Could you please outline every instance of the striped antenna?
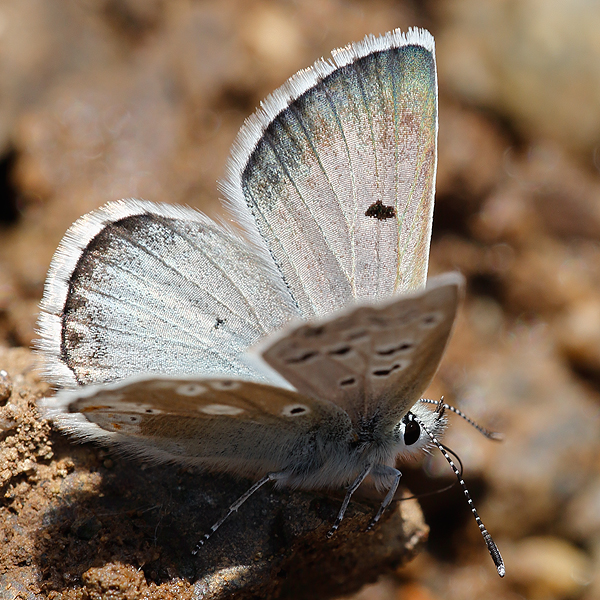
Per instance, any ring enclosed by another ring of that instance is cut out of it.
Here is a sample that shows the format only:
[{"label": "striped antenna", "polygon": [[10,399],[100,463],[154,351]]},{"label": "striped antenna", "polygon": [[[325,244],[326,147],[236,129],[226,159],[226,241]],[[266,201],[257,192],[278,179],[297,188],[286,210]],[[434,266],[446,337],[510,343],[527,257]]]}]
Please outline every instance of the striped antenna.
[{"label": "striped antenna", "polygon": [[[485,527],[475,507],[460,471],[455,464],[452,458],[445,448],[439,441],[432,432],[429,431],[422,421],[413,415],[414,419],[418,422],[420,427],[427,433],[432,442],[436,445],[447,461],[456,476],[466,498],[472,513],[476,521],[498,573],[500,577],[504,577],[505,573],[505,566],[501,555],[489,532]],[[450,406],[432,401],[432,403],[441,404],[445,410],[447,408],[453,409]],[[473,422],[472,424],[479,429]]]}]

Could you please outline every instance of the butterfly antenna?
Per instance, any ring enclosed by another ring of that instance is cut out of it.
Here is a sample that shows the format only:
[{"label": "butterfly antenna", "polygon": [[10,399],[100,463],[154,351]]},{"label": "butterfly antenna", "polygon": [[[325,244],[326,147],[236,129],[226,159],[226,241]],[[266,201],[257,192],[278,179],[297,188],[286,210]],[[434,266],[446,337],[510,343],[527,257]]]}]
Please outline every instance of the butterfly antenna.
[{"label": "butterfly antenna", "polygon": [[504,577],[505,573],[505,566],[501,555],[496,545],[491,536],[485,527],[475,507],[462,476],[461,472],[457,467],[446,449],[428,429],[423,422],[415,417],[420,426],[428,435],[432,442],[436,445],[447,461],[456,476],[466,498],[472,513],[486,544],[488,550],[500,577]]},{"label": "butterfly antenna", "polygon": [[[449,490],[454,487],[457,483],[457,481],[453,481],[452,483],[444,487],[427,492],[420,493],[409,496],[404,496],[397,501],[406,501],[414,499],[419,499],[439,494]],[[463,469],[463,465],[462,461],[458,455],[452,450],[448,447],[442,444],[443,448],[453,457],[454,457],[459,464],[459,472],[462,478]]]},{"label": "butterfly antenna", "polygon": [[367,476],[372,469],[373,465],[369,462],[364,468],[358,476],[347,489],[346,494],[343,501],[335,521],[331,528],[327,534],[327,538],[331,538],[340,526],[352,496]]},{"label": "butterfly antenna", "polygon": [[429,404],[433,404],[437,406],[436,411],[440,413],[440,417],[445,410],[449,410],[459,416],[476,429],[487,438],[492,440],[499,441],[505,439],[502,433],[491,431],[480,425],[470,418],[463,412],[457,408],[444,402],[443,403],[444,398],[443,395],[439,401],[431,399],[421,398],[420,402]]},{"label": "butterfly antenna", "polygon": [[251,487],[230,506],[226,514],[219,520],[213,524],[211,528],[196,545],[192,552],[193,555],[197,555],[201,548],[206,542],[226,520],[228,518],[241,507],[243,503],[247,500],[264,485],[281,477],[281,473],[270,473],[257,482]]},{"label": "butterfly antenna", "polygon": [[461,477],[462,477],[463,471],[464,469],[462,461],[459,456],[455,452],[445,445],[444,444],[440,444],[445,451],[453,457],[458,462],[459,466],[458,470]]}]

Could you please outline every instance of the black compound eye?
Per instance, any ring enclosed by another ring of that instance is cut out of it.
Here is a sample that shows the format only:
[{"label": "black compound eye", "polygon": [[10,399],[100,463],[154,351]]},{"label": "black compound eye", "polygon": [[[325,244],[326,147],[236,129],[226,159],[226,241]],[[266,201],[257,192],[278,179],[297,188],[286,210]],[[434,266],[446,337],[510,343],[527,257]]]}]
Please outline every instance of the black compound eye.
[{"label": "black compound eye", "polygon": [[421,432],[419,424],[412,418],[412,415],[405,417],[404,443],[408,446],[415,444],[419,440]]}]

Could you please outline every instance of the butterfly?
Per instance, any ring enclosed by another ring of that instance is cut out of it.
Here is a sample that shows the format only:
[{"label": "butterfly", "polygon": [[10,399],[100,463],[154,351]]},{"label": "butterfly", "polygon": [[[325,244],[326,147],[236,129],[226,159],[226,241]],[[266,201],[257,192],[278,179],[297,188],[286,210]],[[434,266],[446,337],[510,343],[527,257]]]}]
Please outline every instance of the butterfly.
[{"label": "butterfly", "polygon": [[52,259],[41,306],[39,347],[48,379],[63,389],[40,405],[61,430],[79,439],[100,442],[156,462],[173,462],[254,478],[256,482],[205,535],[204,541],[253,493],[268,482],[306,489],[347,488],[330,536],[339,527],[354,492],[366,479],[385,495],[372,526],[392,500],[402,477],[395,460],[438,446],[458,476],[500,575],[505,574],[502,558],[474,508],[458,469],[438,439],[445,427],[444,403],[419,399],[437,370],[453,326],[465,283],[457,272],[427,280],[437,156],[437,84],[433,37],[422,29],[410,29],[406,35],[398,30],[332,51],[332,57],[296,74],[265,100],[245,123],[234,143],[221,189],[238,228],[211,219],[192,209],[131,199],[111,203],[82,217],[69,229]]}]

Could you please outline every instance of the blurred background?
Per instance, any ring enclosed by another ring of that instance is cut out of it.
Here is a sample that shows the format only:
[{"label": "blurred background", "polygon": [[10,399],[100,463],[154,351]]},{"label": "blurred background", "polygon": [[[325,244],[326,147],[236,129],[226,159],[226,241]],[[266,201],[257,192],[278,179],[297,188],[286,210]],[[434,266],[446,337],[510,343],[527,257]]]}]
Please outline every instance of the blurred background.
[{"label": "blurred background", "polygon": [[[445,440],[465,464],[465,478],[480,514],[504,555],[508,575],[499,580],[459,488],[421,501],[431,532],[427,550],[408,566],[361,590],[356,600],[600,599],[600,2],[580,0],[303,0],[291,1],[241,0],[2,0],[0,8],[0,347],[30,347],[49,259],[65,231],[76,218],[114,198],[131,197],[192,205],[215,217],[221,209],[216,184],[239,126],[263,98],[292,75],[335,47],[398,27],[426,26],[436,38],[440,90],[439,163],[430,273],[459,268],[468,278],[468,292],[452,342],[427,397],[444,397],[484,425],[505,433],[504,443],[490,442],[456,418]],[[435,457],[408,471],[406,481],[413,493],[441,487],[453,480],[443,458]],[[14,480],[6,478],[4,507],[18,500]],[[1,570],[11,570],[8,557]]]}]

